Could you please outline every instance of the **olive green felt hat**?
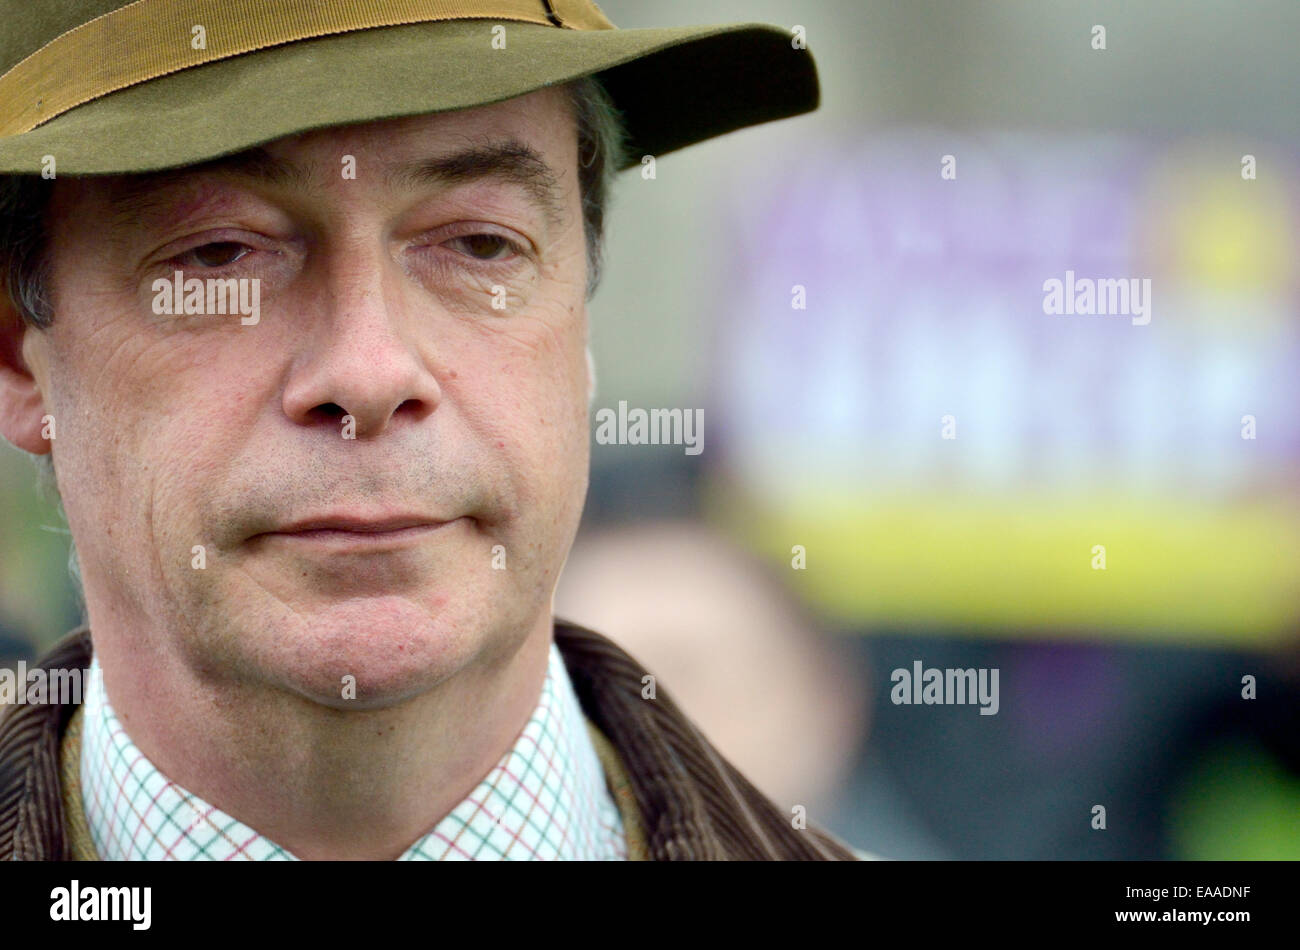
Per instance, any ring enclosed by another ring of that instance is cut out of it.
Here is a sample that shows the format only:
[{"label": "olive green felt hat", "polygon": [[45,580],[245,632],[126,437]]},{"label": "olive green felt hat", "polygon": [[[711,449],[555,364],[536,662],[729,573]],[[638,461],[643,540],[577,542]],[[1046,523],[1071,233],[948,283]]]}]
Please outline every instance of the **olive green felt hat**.
[{"label": "olive green felt hat", "polygon": [[0,173],[40,173],[53,155],[58,175],[115,174],[150,171],[203,162],[309,129],[486,105],[587,75],[599,76],[626,120],[630,147],[624,168],[639,163],[642,154],[658,155],[750,125],[811,111],[818,106],[819,90],[812,54],[788,30],[759,23],[618,30],[591,0],[133,0],[0,0]]}]

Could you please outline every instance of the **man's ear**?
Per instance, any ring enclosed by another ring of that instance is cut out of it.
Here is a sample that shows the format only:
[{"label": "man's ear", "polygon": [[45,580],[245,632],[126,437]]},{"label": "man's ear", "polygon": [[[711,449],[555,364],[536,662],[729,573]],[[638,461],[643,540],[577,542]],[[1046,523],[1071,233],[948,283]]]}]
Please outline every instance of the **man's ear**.
[{"label": "man's ear", "polygon": [[590,407],[594,401],[596,390],[596,373],[593,354],[589,344],[586,349],[586,360],[588,375],[588,402]]},{"label": "man's ear", "polygon": [[35,455],[47,454],[52,450],[53,422],[39,383],[24,355],[25,343],[27,352],[43,351],[45,340],[41,337],[42,331],[26,322],[15,307],[6,288],[0,284],[0,435],[18,448]]}]

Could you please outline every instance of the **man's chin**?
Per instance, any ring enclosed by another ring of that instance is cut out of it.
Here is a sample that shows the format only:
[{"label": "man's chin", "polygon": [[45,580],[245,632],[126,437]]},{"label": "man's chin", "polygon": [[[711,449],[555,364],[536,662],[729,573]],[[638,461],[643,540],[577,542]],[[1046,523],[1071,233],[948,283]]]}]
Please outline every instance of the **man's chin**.
[{"label": "man's chin", "polygon": [[441,609],[446,602],[423,605],[404,597],[386,596],[353,599],[298,613],[264,645],[267,677],[279,681],[287,688],[317,703],[342,710],[382,708],[402,703],[430,689],[462,668],[476,650],[471,630]]}]

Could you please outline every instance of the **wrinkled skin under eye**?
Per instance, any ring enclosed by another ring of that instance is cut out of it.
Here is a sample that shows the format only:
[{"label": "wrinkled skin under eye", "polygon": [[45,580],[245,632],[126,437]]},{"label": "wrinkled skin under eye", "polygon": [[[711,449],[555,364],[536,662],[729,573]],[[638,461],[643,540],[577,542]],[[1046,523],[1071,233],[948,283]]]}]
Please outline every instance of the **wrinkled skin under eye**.
[{"label": "wrinkled skin under eye", "polygon": [[442,239],[431,238],[429,243],[412,249],[412,272],[422,274],[425,285],[453,309],[476,313],[488,311],[499,317],[521,312],[540,282],[539,262],[528,244],[503,234],[487,231],[462,234]]}]

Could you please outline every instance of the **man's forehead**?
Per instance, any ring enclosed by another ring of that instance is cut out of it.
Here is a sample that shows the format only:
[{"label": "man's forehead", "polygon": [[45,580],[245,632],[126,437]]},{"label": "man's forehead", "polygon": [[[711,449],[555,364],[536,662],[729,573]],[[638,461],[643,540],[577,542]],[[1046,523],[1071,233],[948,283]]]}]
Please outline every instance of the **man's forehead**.
[{"label": "man's forehead", "polygon": [[313,130],[198,164],[155,172],[101,178],[114,223],[129,223],[178,193],[212,190],[222,181],[306,191],[329,178],[341,178],[344,161],[352,161],[354,175],[362,173],[355,166],[364,160],[366,174],[376,175],[390,192],[492,180],[518,186],[553,225],[565,218],[562,182],[567,169],[576,169],[576,135],[571,117],[568,125],[550,109],[551,102],[536,93],[505,102],[458,112],[388,119],[357,125]]}]

